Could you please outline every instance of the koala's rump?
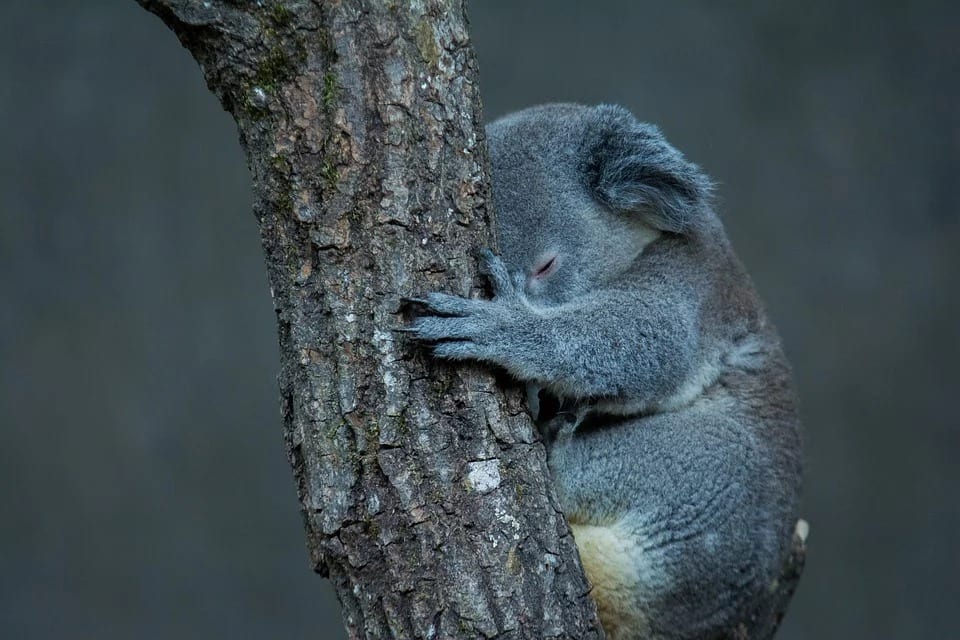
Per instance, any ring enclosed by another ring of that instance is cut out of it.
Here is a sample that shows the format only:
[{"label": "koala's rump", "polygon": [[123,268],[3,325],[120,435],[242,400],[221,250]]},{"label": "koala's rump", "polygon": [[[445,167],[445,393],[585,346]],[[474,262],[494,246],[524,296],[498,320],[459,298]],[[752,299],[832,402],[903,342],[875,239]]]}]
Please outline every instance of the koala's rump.
[{"label": "koala's rump", "polygon": [[774,452],[768,451],[761,430],[777,428],[711,408],[707,412],[700,407],[617,422],[574,434],[571,439],[553,444],[549,457],[558,495],[570,523],[608,635],[612,638],[710,638],[713,629],[721,629],[764,593],[777,572],[789,541],[794,505],[791,487],[779,487],[769,473],[775,467]]}]

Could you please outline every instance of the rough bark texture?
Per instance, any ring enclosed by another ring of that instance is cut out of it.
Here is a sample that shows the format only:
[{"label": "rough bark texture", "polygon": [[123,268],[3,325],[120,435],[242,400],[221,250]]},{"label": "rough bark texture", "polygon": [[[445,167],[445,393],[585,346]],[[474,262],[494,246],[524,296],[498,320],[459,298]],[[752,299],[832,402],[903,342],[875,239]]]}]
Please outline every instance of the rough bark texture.
[{"label": "rough bark texture", "polygon": [[400,295],[437,290],[478,294],[476,252],[490,243],[485,153],[474,57],[459,0],[301,2],[139,1],[166,22],[200,63],[209,86],[235,118],[253,179],[254,209],[259,220],[279,326],[284,433],[298,485],[314,567],[334,582],[350,637],[378,638],[519,637],[601,637],[571,536],[549,487],[543,452],[516,394],[506,400],[487,373],[430,364],[394,335]]},{"label": "rough bark texture", "polygon": [[[361,0],[276,2],[247,0],[137,0],[162,18],[199,62],[209,86],[236,120],[253,179],[254,209],[259,221],[279,327],[284,434],[298,486],[314,568],[334,581],[350,637],[387,638],[602,638],[570,532],[550,488],[544,454],[517,394],[500,392],[487,372],[430,364],[389,330],[399,324],[400,295],[439,290],[478,295],[476,252],[491,243],[486,162],[475,63],[461,0]],[[731,638],[772,636],[796,583],[803,555],[801,540],[772,603],[730,633]]]}]

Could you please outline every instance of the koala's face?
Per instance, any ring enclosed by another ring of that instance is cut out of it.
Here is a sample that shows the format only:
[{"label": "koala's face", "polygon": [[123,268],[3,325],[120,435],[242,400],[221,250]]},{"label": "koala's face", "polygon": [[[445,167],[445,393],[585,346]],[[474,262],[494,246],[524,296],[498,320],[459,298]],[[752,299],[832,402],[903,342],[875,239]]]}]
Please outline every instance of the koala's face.
[{"label": "koala's face", "polygon": [[645,245],[657,234],[635,216],[625,216],[604,206],[591,191],[585,174],[588,154],[584,139],[592,112],[590,108],[571,105],[553,105],[524,111],[493,123],[487,128],[493,177],[493,195],[502,257],[512,273],[522,273],[526,281],[526,292],[531,301],[545,305],[559,304],[584,294],[630,267]]}]

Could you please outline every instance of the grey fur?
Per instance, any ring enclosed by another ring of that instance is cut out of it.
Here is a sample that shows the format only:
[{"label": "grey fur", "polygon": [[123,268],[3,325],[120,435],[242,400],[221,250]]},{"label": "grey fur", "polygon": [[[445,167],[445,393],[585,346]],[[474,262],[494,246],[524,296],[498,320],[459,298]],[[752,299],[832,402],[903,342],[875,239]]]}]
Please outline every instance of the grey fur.
[{"label": "grey fur", "polygon": [[[472,300],[433,292],[421,300],[426,312],[407,329],[442,359],[480,361],[503,367],[518,379],[558,397],[563,410],[544,426],[551,470],[561,505],[572,524],[615,525],[629,533],[637,551],[621,561],[635,564],[640,579],[630,596],[649,626],[643,638],[713,638],[767,593],[788,550],[797,514],[800,485],[799,423],[790,372],[778,339],[710,204],[711,181],[666,142],[655,127],[637,122],[625,109],[612,106],[587,107],[565,104],[530,108],[492,123],[488,130],[502,258],[485,254],[495,293],[493,300]],[[533,275],[555,255],[553,266],[546,278]]]}]

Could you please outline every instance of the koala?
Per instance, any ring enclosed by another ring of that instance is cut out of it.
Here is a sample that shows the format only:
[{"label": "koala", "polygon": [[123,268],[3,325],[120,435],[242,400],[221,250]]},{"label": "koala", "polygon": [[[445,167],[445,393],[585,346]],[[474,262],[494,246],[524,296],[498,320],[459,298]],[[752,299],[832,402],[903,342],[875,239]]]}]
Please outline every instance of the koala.
[{"label": "koala", "polygon": [[797,515],[801,480],[799,419],[791,373],[778,337],[712,206],[712,182],[649,124],[640,123],[623,107],[557,104],[526,109],[493,122],[487,129],[500,256],[487,251],[484,258],[495,296],[488,300],[433,293],[417,299],[422,312],[406,329],[439,359],[481,362],[501,368],[528,385],[531,410],[542,430],[553,485],[574,537],[608,639],[695,639],[719,637],[768,597],[789,551]]}]

